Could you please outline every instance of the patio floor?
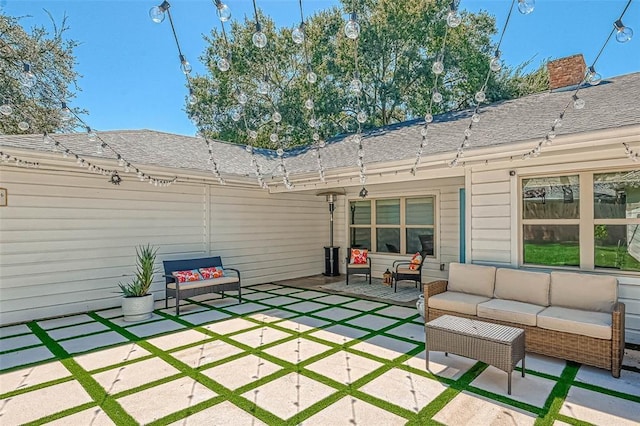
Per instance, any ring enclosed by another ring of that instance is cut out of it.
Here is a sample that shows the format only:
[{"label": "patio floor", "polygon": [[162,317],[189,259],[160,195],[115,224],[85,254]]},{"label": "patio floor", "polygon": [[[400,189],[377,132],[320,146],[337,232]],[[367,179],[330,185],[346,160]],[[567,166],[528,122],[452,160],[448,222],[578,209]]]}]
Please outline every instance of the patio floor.
[{"label": "patio floor", "polygon": [[243,288],[243,303],[239,305],[234,297],[203,296],[182,307],[178,318],[159,301],[152,319],[139,323],[125,323],[118,308],[0,328],[0,419],[3,425],[31,423],[68,425],[151,424],[195,425],[200,424],[248,425],[279,424],[327,425],[480,424],[583,424],[632,425],[640,421],[640,373],[623,369],[621,379],[613,379],[608,371],[534,355],[526,356],[526,378],[514,371],[512,395],[506,395],[506,373],[473,360],[431,352],[431,373],[425,370],[423,321],[414,308],[272,283]]}]

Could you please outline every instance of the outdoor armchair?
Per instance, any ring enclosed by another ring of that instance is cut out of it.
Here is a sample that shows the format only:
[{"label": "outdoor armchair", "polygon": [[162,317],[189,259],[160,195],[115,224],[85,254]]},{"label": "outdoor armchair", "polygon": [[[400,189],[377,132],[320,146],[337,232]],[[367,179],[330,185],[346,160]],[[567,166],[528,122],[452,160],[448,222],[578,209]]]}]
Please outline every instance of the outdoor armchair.
[{"label": "outdoor armchair", "polygon": [[[349,274],[364,274],[368,279],[370,285],[371,283],[371,260],[368,256],[368,249],[358,248],[348,248],[348,255],[346,259],[346,285],[350,284],[349,283]],[[366,252],[366,263],[354,263],[352,253],[357,251],[358,252]]]},{"label": "outdoor armchair", "polygon": [[392,280],[395,293],[397,290],[397,285],[398,281],[405,280],[414,281],[417,288],[419,284],[420,291],[422,291],[422,277],[421,273],[423,265],[429,251],[420,251],[421,258],[420,263],[412,263],[411,260],[397,260],[393,262]]}]

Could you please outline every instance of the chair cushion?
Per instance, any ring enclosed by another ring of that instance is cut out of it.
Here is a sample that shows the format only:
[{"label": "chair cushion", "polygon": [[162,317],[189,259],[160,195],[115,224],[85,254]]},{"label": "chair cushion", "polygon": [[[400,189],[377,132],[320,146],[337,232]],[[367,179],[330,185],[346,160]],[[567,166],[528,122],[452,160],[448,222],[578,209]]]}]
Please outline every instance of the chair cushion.
[{"label": "chair cushion", "polygon": [[[218,285],[234,283],[239,282],[239,279],[236,277],[221,277],[223,278],[218,278],[206,280],[202,280],[193,282],[181,283],[180,285],[180,289],[188,289],[204,287]],[[171,283],[166,286],[171,289],[175,289],[177,284]]]},{"label": "chair cushion", "polygon": [[481,296],[451,291],[446,291],[446,292],[435,295],[428,298],[428,307],[431,308],[450,311],[470,315],[477,315],[477,304],[488,301],[490,298]]},{"label": "chair cushion", "polygon": [[224,276],[225,276],[224,271],[222,268],[216,267],[210,267],[206,268],[201,268],[199,269],[200,275],[205,279],[220,278]]},{"label": "chair cushion", "polygon": [[611,340],[612,336],[612,317],[610,313],[588,311],[554,306],[550,306],[538,314],[537,323],[538,327],[546,329],[572,333],[607,340]]},{"label": "chair cushion", "polygon": [[617,280],[614,276],[600,275],[594,275],[577,273],[552,271],[551,275],[550,294],[550,305],[589,311],[606,312],[612,312],[615,304],[618,298],[618,289]]},{"label": "chair cushion", "polygon": [[494,285],[496,268],[492,266],[485,266],[469,264],[449,263],[449,276],[447,288],[450,291],[459,292],[484,296],[488,298],[492,298],[494,294]]},{"label": "chair cushion", "polygon": [[202,280],[202,278],[197,269],[192,270],[176,271],[172,272],[172,275],[181,283],[186,282],[190,282]]},{"label": "chair cushion", "polygon": [[500,299],[492,299],[488,301],[478,304],[477,309],[478,317],[510,322],[525,325],[536,326],[536,315],[546,308],[544,306],[516,301]]},{"label": "chair cushion", "polygon": [[409,265],[409,269],[413,270],[417,270],[422,262],[422,255],[418,252],[414,254],[411,260]]},{"label": "chair cushion", "polygon": [[369,249],[351,249],[351,253],[350,262],[352,264],[367,264],[368,250]]},{"label": "chair cushion", "polygon": [[399,274],[414,275],[419,275],[421,271],[417,270],[410,269],[410,266],[406,267],[401,267],[400,265],[397,269],[397,273]]},{"label": "chair cushion", "polygon": [[496,298],[505,299],[527,303],[544,306],[549,306],[550,273],[532,272],[512,269],[500,268],[496,270],[495,289],[494,294]]},{"label": "chair cushion", "polygon": [[369,265],[367,264],[349,264],[348,267],[348,269],[369,269]]}]

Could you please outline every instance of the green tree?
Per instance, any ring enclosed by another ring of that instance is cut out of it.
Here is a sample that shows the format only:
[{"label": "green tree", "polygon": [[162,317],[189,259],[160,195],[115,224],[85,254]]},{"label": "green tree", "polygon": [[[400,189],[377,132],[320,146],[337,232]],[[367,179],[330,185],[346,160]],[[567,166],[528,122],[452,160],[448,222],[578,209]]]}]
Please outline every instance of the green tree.
[{"label": "green tree", "polygon": [[[187,105],[187,112],[205,136],[241,143],[273,148],[283,140],[289,146],[310,144],[313,131],[308,124],[310,113],[304,106],[306,98],[313,99],[322,137],[326,138],[357,129],[356,113],[362,109],[369,117],[362,127],[373,128],[424,116],[429,110],[435,77],[431,67],[440,51],[447,32],[443,59],[445,72],[438,77],[438,89],[444,98],[443,103],[431,105],[433,114],[473,106],[475,93],[484,83],[495,48],[490,39],[496,32],[495,19],[486,13],[464,13],[460,27],[447,29],[445,19],[450,1],[438,0],[343,0],[344,11],[357,10],[361,31],[357,43],[344,35],[344,13],[337,8],[327,9],[307,18],[305,25],[306,42],[311,68],[318,76],[318,82],[310,86],[306,80],[306,62],[303,48],[293,43],[290,28],[277,28],[267,16],[260,15],[260,22],[269,42],[263,50],[253,46],[251,40],[256,22],[249,17],[232,23],[226,38],[215,28],[206,39],[209,45],[201,59],[208,67],[208,75],[194,77],[192,84],[198,101],[193,105]],[[490,76],[487,89],[487,103],[547,89],[545,66],[529,74],[523,73],[527,63],[512,70],[506,67]],[[348,88],[356,70],[356,48],[359,75],[364,87],[359,97]],[[221,72],[216,65],[218,59],[231,54],[231,68]],[[266,77],[271,89],[267,95],[256,94],[256,87]],[[284,118],[278,126],[268,119],[276,109]],[[248,102],[241,108],[236,97],[239,91],[248,95]],[[250,140],[247,128],[258,132],[257,141]],[[276,130],[280,138],[276,145],[268,137]]]},{"label": "green tree", "polygon": [[[28,33],[20,24],[20,19],[0,14],[0,105],[11,105],[11,115],[0,114],[0,133],[10,134],[63,131],[70,131],[78,125],[73,115],[70,120],[64,120],[61,113],[62,101],[72,99],[78,88],[75,84],[79,74],[74,70],[75,62],[73,50],[79,43],[62,37],[68,28],[65,16],[61,21],[61,25],[56,25],[52,17],[53,33],[41,26],[33,27]],[[33,87],[26,87],[19,81],[24,69],[24,63],[29,65],[35,80]],[[19,130],[18,123],[22,121],[27,122],[31,127],[26,130]],[[77,114],[83,111],[73,110]]]}]

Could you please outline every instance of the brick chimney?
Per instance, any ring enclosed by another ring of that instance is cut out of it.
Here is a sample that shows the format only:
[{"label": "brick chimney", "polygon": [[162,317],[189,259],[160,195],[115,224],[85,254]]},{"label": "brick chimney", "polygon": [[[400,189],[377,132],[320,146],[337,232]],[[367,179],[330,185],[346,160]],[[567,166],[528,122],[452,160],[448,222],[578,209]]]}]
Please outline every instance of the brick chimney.
[{"label": "brick chimney", "polygon": [[552,90],[574,86],[576,86],[582,83],[584,79],[586,70],[586,65],[582,54],[577,54],[571,56],[548,62],[547,66],[549,75],[550,90]]}]

